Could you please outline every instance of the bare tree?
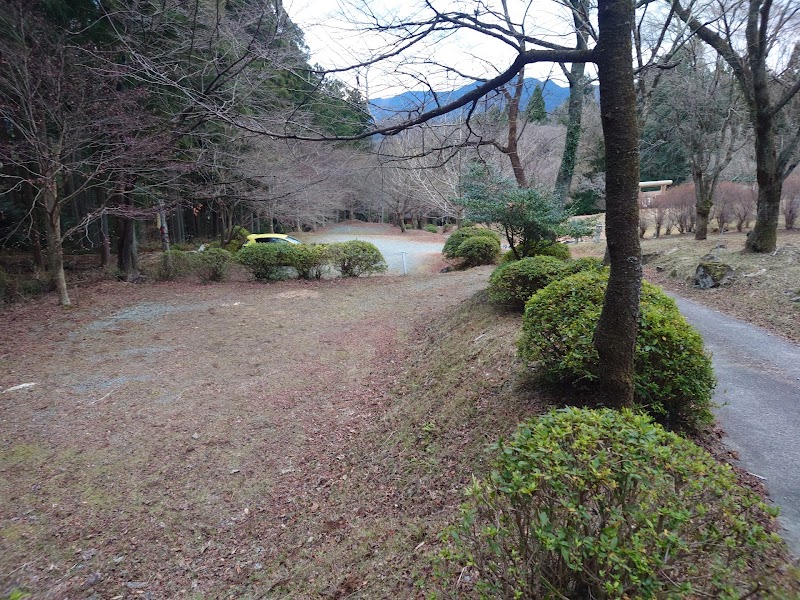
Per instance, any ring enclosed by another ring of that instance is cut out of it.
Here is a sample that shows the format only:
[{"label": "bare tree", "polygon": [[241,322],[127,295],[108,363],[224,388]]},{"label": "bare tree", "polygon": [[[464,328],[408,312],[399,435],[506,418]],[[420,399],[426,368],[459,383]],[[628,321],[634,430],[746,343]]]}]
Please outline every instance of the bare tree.
[{"label": "bare tree", "polygon": [[[800,123],[794,123],[783,141],[782,147],[778,145],[777,128],[779,119],[791,101],[800,91],[800,45],[796,44],[791,60],[780,73],[770,67],[770,54],[782,45],[782,37],[797,31],[800,6],[795,1],[775,2],[771,0],[743,0],[726,3],[721,1],[700,7],[694,2],[682,0],[670,0],[672,8],[697,36],[714,49],[729,65],[742,90],[755,136],[756,174],[759,191],[756,224],[747,237],[746,249],[753,252],[770,252],[775,249],[782,187],[784,181],[796,167],[800,136]],[[745,39],[740,43],[742,26]]]}]

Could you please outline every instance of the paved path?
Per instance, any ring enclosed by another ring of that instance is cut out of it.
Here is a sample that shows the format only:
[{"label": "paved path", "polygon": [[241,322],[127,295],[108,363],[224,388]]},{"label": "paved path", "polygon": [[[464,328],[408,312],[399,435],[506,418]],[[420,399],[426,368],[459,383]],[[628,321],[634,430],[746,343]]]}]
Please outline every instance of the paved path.
[{"label": "paved path", "polygon": [[726,433],[725,443],[739,454],[740,464],[744,469],[764,479],[772,499],[781,509],[780,520],[785,529],[783,536],[796,555],[800,556],[800,347],[768,333],[764,330],[730,317],[686,299],[675,297],[681,312],[701,332],[708,350],[712,352],[715,370],[719,381],[714,398],[720,407],[715,411],[719,422]]}]

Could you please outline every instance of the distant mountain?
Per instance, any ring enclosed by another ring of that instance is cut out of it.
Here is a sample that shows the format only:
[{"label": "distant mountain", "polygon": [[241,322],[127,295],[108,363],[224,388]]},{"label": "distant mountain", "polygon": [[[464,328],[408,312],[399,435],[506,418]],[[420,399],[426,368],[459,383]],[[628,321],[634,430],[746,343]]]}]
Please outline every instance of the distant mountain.
[{"label": "distant mountain", "polygon": [[[436,107],[438,98],[438,104],[442,105],[453,101],[481,85],[476,82],[451,91],[434,92],[428,91],[409,91],[392,97],[371,99],[369,103],[370,111],[377,122],[395,119],[407,118]],[[537,85],[542,86],[546,109],[548,113],[567,101],[569,96],[569,88],[550,81],[543,82],[534,78],[526,78],[524,84],[521,108],[525,109],[534,90]],[[502,108],[506,101],[500,92],[491,93],[478,102],[477,112],[485,112],[493,108]],[[470,104],[460,110],[458,114],[463,115],[469,110]]]}]

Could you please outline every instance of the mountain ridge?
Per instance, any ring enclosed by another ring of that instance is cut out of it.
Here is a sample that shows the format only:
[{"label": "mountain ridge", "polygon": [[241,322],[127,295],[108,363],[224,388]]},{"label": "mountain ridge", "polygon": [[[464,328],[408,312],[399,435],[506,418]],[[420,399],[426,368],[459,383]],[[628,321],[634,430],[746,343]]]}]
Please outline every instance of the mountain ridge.
[{"label": "mountain ridge", "polygon": [[[369,101],[369,109],[376,122],[387,121],[397,117],[406,118],[454,101],[479,86],[481,82],[475,82],[460,87],[454,90],[437,91],[423,90],[413,90],[385,98],[374,98]],[[543,81],[532,77],[524,79],[521,108],[524,111],[536,86],[541,86],[547,112],[550,113],[569,99],[569,87],[560,85],[550,80]],[[477,102],[476,111],[483,112],[504,106],[506,100],[498,88]],[[456,115],[464,115],[471,109],[472,103],[455,112]]]}]

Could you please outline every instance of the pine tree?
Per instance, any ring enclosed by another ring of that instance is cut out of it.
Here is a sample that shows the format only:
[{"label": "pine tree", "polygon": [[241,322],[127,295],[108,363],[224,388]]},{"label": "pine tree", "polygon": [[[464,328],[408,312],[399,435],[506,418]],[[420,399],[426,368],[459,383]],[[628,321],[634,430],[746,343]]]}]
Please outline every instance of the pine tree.
[{"label": "pine tree", "polygon": [[547,119],[547,113],[545,105],[545,101],[543,95],[542,87],[537,84],[532,94],[525,111],[526,117],[529,122],[544,123]]}]

